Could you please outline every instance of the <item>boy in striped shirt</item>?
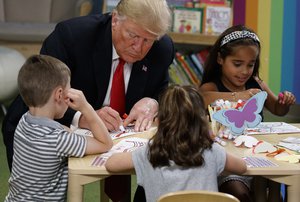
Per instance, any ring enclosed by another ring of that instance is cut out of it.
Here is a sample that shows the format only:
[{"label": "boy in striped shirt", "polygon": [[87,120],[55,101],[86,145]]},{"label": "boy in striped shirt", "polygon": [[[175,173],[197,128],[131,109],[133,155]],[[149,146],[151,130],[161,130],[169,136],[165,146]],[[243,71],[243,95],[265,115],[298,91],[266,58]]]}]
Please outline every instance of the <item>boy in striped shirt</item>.
[{"label": "boy in striped shirt", "polygon": [[[18,87],[21,95],[24,101],[29,108],[29,111],[23,115],[17,127],[14,138],[14,155],[11,175],[9,181],[9,191],[5,201],[65,201],[67,197],[68,169],[68,156],[82,157],[86,154],[92,154],[106,152],[112,147],[113,143],[105,126],[92,107],[86,100],[82,92],[70,87],[70,70],[63,62],[50,56],[40,55],[34,55],[29,58],[22,67],[19,72],[18,79]],[[81,112],[86,117],[94,137],[81,136],[72,132],[67,128],[54,120],[62,118],[68,107]]]}]

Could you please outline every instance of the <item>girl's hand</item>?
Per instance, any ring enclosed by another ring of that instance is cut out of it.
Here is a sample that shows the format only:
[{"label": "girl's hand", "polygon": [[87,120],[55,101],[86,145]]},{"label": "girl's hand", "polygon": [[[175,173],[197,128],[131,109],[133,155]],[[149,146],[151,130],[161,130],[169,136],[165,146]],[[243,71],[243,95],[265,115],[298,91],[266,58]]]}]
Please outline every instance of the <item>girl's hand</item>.
[{"label": "girl's hand", "polygon": [[283,91],[285,92],[279,93],[278,98],[278,103],[283,105],[287,105],[289,106],[295,104],[296,100],[296,97],[293,95],[294,94],[288,91]]}]

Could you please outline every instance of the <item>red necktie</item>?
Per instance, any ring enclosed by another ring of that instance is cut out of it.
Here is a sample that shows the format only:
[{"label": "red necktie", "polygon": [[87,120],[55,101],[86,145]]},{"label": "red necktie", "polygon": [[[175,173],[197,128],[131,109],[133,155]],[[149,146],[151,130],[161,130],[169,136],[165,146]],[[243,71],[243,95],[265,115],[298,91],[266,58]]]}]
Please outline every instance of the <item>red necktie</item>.
[{"label": "red necktie", "polygon": [[[114,73],[112,84],[110,102],[110,106],[114,109],[119,112],[120,116],[122,116],[125,112],[125,92],[124,73],[123,73],[125,61],[123,59],[119,58],[119,63]],[[109,176],[111,177],[105,179],[105,192],[112,201],[120,201],[125,199],[126,201],[126,197],[130,197],[130,176],[119,175],[117,176]]]},{"label": "red necktie", "polygon": [[125,112],[125,90],[124,75],[123,73],[125,61],[123,59],[119,58],[119,63],[114,73],[111,90],[110,105],[112,108],[119,112],[120,116],[122,116]]}]

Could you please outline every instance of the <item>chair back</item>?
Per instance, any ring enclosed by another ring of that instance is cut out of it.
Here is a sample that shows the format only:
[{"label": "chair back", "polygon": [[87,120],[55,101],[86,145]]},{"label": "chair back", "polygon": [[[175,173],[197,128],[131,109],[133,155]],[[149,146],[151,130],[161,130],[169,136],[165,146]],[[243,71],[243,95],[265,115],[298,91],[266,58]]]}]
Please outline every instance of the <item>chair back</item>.
[{"label": "chair back", "polygon": [[229,194],[219,192],[215,192],[198,190],[195,190],[191,191],[180,191],[168,193],[160,197],[157,202],[239,202],[239,200],[235,197]]}]

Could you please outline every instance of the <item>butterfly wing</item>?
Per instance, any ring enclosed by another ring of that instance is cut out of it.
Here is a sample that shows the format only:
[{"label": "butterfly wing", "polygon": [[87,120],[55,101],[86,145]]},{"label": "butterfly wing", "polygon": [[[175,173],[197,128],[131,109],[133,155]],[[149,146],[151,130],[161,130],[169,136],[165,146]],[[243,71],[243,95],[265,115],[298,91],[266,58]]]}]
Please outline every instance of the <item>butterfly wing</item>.
[{"label": "butterfly wing", "polygon": [[[213,118],[217,121],[226,126],[230,129],[231,132],[237,135],[242,134],[244,129],[242,128],[244,127],[240,127],[244,122],[239,119],[241,112],[238,110],[232,109],[229,109],[225,110],[220,110],[217,112],[213,114]],[[226,113],[227,115],[224,114]]]},{"label": "butterfly wing", "polygon": [[234,109],[220,110],[217,112],[213,114],[213,118],[222,124],[230,128],[230,129],[233,133],[238,135],[243,133],[244,129],[247,127],[251,128],[256,126],[260,123],[262,119],[260,115],[259,114],[263,108],[265,99],[266,99],[267,95],[268,94],[264,91],[258,93],[248,100],[245,104],[242,109]]},{"label": "butterfly wing", "polygon": [[256,127],[262,120],[262,118],[260,114],[258,114],[262,111],[264,104],[264,103],[267,97],[267,93],[265,91],[261,91],[255,95],[250,99],[247,102],[243,109],[245,115],[246,127],[251,128]]}]

